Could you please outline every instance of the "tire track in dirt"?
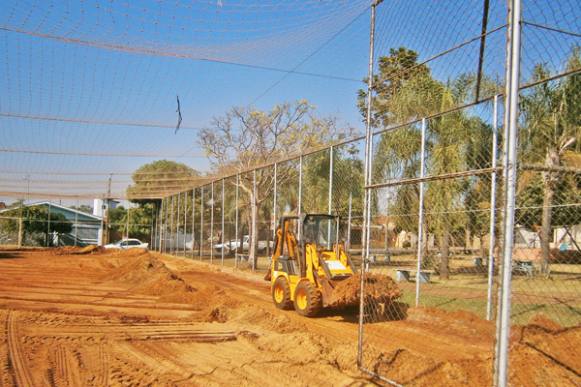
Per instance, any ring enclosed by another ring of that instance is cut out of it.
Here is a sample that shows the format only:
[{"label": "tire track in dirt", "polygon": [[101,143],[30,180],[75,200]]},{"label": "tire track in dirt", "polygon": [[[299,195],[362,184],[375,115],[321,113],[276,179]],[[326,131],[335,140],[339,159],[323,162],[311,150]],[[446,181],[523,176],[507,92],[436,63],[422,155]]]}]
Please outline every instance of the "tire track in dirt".
[{"label": "tire track in dirt", "polygon": [[16,324],[16,312],[12,311],[9,311],[6,323],[7,338],[9,357],[17,386],[34,386],[33,379],[29,368],[26,363],[20,344]]}]

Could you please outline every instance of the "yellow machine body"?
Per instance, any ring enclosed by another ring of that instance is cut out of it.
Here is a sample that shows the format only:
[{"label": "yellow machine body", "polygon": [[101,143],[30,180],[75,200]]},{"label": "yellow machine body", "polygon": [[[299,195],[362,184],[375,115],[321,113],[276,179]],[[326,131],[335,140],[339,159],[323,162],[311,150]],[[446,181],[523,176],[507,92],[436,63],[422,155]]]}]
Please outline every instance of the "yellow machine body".
[{"label": "yellow machine body", "polygon": [[336,283],[354,275],[354,269],[350,259],[344,247],[338,240],[338,218],[328,215],[306,215],[302,218],[294,217],[283,217],[279,223],[276,234],[276,243],[272,258],[270,271],[265,278],[271,281],[272,294],[275,305],[282,309],[290,309],[293,305],[297,312],[306,316],[313,316],[323,307],[333,303],[333,290]]}]

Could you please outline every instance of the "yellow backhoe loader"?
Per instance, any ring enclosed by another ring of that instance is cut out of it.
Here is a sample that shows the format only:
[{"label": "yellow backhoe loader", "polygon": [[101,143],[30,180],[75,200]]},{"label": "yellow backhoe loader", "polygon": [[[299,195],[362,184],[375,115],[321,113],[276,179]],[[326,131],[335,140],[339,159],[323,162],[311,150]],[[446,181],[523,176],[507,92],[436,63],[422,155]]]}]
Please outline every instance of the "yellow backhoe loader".
[{"label": "yellow backhoe loader", "polygon": [[[306,316],[315,316],[322,307],[344,307],[358,303],[358,275],[355,279],[355,268],[343,245],[339,241],[339,218],[331,215],[321,214],[308,214],[300,217],[294,216],[285,216],[280,219],[276,232],[276,240],[270,269],[264,279],[271,281],[272,298],[276,306],[281,309],[289,309],[294,308],[300,314]],[[349,282],[349,286],[345,286],[345,281]],[[345,292],[352,292],[347,297]]]}]

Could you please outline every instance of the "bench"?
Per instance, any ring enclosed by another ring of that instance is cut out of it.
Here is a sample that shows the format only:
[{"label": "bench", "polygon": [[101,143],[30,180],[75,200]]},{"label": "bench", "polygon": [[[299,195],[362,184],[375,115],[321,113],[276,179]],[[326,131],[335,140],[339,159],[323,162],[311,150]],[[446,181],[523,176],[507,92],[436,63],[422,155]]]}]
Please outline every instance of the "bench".
[{"label": "bench", "polygon": [[522,260],[514,260],[513,263],[512,268],[512,272],[515,274],[525,274],[528,278],[532,278],[534,274],[534,266],[532,261]]},{"label": "bench", "polygon": [[396,282],[410,282],[410,273],[416,273],[416,279],[421,283],[430,283],[431,272],[420,270],[418,274],[417,270],[404,269],[396,268]]}]

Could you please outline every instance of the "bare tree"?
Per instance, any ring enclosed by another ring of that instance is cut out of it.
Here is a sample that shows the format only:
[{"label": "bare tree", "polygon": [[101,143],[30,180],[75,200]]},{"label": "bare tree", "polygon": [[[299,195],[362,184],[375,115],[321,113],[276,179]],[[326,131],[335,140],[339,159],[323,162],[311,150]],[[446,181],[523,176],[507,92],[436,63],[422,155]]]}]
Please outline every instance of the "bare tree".
[{"label": "bare tree", "polygon": [[[277,105],[270,111],[259,111],[252,108],[244,108],[234,107],[223,116],[214,118],[210,127],[201,131],[199,141],[209,158],[216,173],[223,175],[241,174],[237,184],[244,194],[241,199],[250,210],[245,214],[250,236],[250,244],[249,255],[255,269],[257,261],[257,249],[258,233],[257,226],[258,208],[272,193],[274,186],[274,169],[270,167],[257,169],[249,173],[241,173],[274,162],[284,157],[288,157],[339,139],[346,135],[348,131],[338,131],[335,118],[320,118],[315,115],[315,108],[303,99],[296,102]],[[277,184],[282,187],[296,171],[287,166],[277,169]]]}]

